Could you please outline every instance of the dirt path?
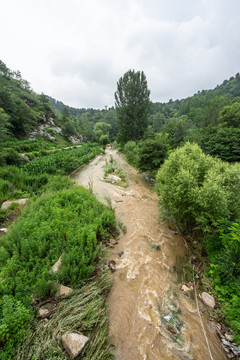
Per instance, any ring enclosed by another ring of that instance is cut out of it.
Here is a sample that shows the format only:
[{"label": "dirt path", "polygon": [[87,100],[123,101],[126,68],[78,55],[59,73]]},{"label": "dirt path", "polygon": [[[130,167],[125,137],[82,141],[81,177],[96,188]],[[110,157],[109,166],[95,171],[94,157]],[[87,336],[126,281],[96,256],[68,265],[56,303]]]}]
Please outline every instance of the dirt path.
[{"label": "dirt path", "polygon": [[[116,360],[160,360],[185,359],[204,360],[211,359],[193,297],[190,293],[185,293],[179,288],[176,270],[176,264],[184,261],[186,250],[183,239],[158,223],[158,200],[156,194],[150,190],[141,176],[112,149],[107,149],[106,155],[98,157],[82,170],[75,174],[76,183],[87,187],[92,183],[94,192],[99,199],[105,203],[110,198],[115,209],[116,215],[127,227],[127,233],[121,236],[119,243],[114,249],[111,257],[116,263],[117,270],[113,275],[113,286],[108,300],[110,324],[109,333],[109,340],[117,347],[114,351]],[[103,167],[110,154],[116,159],[127,176],[128,188],[124,190],[111,184],[103,182]],[[227,359],[215,334],[215,324],[208,322],[206,314],[207,310],[200,304],[204,326],[206,330],[213,359],[218,360]]]}]

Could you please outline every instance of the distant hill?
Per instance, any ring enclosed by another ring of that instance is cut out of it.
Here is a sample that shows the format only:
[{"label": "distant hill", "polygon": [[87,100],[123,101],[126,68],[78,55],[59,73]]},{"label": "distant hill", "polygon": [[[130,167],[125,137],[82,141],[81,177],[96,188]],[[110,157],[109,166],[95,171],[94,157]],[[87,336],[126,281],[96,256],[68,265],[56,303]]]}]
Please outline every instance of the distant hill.
[{"label": "distant hill", "polygon": [[62,102],[55,99],[50,96],[46,96],[53,109],[60,113],[62,113],[64,109],[67,109],[71,115],[75,116],[77,115],[81,115],[87,112],[97,112],[101,110],[99,110],[82,108],[77,108],[71,107],[67,105]]}]

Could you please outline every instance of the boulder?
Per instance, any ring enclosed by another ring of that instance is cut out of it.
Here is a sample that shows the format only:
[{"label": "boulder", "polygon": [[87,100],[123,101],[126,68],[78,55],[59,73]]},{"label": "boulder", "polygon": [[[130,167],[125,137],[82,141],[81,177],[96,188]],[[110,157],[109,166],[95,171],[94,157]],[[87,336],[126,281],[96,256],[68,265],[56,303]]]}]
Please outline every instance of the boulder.
[{"label": "boulder", "polygon": [[67,352],[70,357],[70,359],[73,359],[78,356],[85,345],[89,340],[89,338],[83,335],[81,335],[77,333],[67,333],[62,336],[62,343],[64,348]]},{"label": "boulder", "polygon": [[29,199],[27,198],[23,198],[25,199],[20,199],[14,200],[12,201],[8,200],[2,203],[1,208],[2,210],[6,210],[10,207],[12,203],[18,203],[20,205],[25,205]]},{"label": "boulder", "polygon": [[70,288],[63,285],[60,285],[55,295],[55,297],[66,296],[70,294],[70,293],[74,290]]},{"label": "boulder", "polygon": [[213,309],[215,306],[215,301],[213,297],[214,296],[212,296],[209,294],[205,292],[204,293],[203,291],[202,296],[203,303]]}]

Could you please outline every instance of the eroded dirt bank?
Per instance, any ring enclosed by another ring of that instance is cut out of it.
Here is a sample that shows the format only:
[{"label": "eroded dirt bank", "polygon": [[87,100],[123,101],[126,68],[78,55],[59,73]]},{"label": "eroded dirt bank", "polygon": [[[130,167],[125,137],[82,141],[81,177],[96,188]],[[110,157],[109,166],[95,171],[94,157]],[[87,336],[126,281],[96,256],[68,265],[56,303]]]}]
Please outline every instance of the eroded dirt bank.
[{"label": "eroded dirt bank", "polygon": [[[195,302],[188,293],[184,293],[178,286],[177,274],[174,270],[177,263],[184,260],[186,249],[183,239],[167,228],[158,223],[158,200],[156,194],[150,190],[142,177],[113,150],[108,147],[106,154],[97,158],[74,176],[77,184],[87,187],[92,184],[95,195],[105,203],[111,199],[117,218],[127,226],[127,233],[121,237],[110,258],[115,260],[117,271],[113,273],[113,286],[108,300],[110,323],[109,335],[110,341],[117,347],[114,351],[117,360],[162,360],[183,359],[206,360],[211,358],[203,332]],[[103,167],[110,154],[117,160],[127,176],[128,188],[122,189],[114,185],[103,182]],[[221,344],[215,333],[215,325],[207,320],[206,310],[199,299],[202,316],[213,360],[220,360],[227,359],[222,349]]]}]

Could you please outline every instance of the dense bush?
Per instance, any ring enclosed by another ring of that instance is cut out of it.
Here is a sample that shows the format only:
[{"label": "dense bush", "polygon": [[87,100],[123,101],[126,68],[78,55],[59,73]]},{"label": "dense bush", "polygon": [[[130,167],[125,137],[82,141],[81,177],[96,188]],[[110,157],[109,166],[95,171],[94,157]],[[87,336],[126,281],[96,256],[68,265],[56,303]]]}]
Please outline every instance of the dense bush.
[{"label": "dense bush", "polygon": [[19,166],[23,164],[24,162],[23,158],[13,149],[11,147],[10,149],[4,150],[0,150],[0,166],[9,165],[14,165]]},{"label": "dense bush", "polygon": [[163,163],[167,156],[168,149],[168,145],[165,137],[160,134],[157,134],[154,139],[148,139],[144,141],[143,142],[140,148],[139,153],[138,166],[141,171],[149,173],[151,176],[155,177],[157,170],[161,167],[159,166]]},{"label": "dense bush", "polygon": [[[0,238],[0,311],[0,340],[5,352],[12,351],[10,344],[13,344],[21,340],[29,320],[29,312],[31,308],[32,295],[38,299],[51,295],[56,289],[55,282],[60,281],[65,284],[75,287],[92,275],[95,270],[101,251],[101,242],[111,237],[116,230],[116,222],[114,212],[110,210],[104,205],[98,202],[95,197],[82,187],[73,185],[70,189],[48,194],[41,197],[26,208],[6,236]],[[13,301],[10,307],[15,308],[19,316],[14,330],[9,326],[10,322],[6,318],[5,303],[6,295]],[[59,272],[56,276],[50,271],[51,267],[58,259],[62,255],[62,264]],[[11,336],[12,343],[9,343],[8,332]]]},{"label": "dense bush", "polygon": [[133,165],[136,166],[137,166],[138,162],[138,148],[136,142],[132,141],[128,141],[124,146],[123,151],[125,154],[128,162]]},{"label": "dense bush", "polygon": [[229,128],[224,127],[222,128],[212,127],[208,127],[206,132],[203,135],[201,141],[201,146],[205,152],[213,156],[216,156],[225,161],[231,162],[235,162],[240,160],[240,129],[231,127]]},{"label": "dense bush", "polygon": [[231,223],[225,219],[225,220],[220,221],[219,231],[213,236],[206,238],[205,243],[206,248],[210,262],[209,274],[217,291],[219,300],[223,303],[223,308],[226,318],[236,335],[236,340],[240,343],[240,314],[239,310],[240,304],[240,219],[233,223]]},{"label": "dense bush", "polygon": [[157,177],[157,190],[163,210],[165,215],[175,220],[180,227],[190,232],[196,228],[204,232],[210,231],[217,226],[217,220],[223,217],[235,219],[240,212],[240,200],[237,195],[240,191],[240,168],[239,164],[232,165],[204,154],[198,145],[187,143],[184,146],[172,152],[158,172]]}]

